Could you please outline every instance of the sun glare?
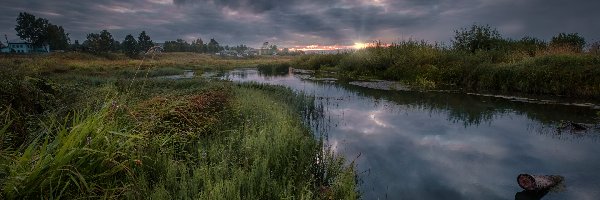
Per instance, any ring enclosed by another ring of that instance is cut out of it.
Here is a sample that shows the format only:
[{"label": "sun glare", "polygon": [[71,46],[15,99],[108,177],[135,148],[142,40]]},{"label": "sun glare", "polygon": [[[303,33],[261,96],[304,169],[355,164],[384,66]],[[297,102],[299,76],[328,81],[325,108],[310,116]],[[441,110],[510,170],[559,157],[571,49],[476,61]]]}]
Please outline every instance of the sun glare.
[{"label": "sun glare", "polygon": [[356,49],[362,49],[367,47],[367,44],[363,43],[354,43],[353,48]]}]

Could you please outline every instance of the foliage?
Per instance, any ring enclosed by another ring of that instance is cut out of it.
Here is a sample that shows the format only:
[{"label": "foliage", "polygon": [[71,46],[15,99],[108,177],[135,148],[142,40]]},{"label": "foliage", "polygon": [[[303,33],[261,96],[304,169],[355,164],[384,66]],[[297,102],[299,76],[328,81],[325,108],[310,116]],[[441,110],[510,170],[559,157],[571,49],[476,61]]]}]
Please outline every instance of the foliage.
[{"label": "foliage", "polygon": [[116,42],[113,38],[111,32],[110,34],[107,30],[103,30],[99,33],[91,33],[87,35],[87,39],[83,44],[87,51],[94,54],[98,54],[107,53],[113,51],[115,47]]},{"label": "foliage", "polygon": [[128,56],[128,57],[133,58],[139,55],[140,51],[140,48],[141,44],[139,44],[131,34],[130,34],[126,36],[122,44],[121,44],[123,52]]},{"label": "foliage", "polygon": [[222,50],[222,48],[217,41],[213,38],[214,39],[211,39],[209,43],[207,45],[207,52],[212,53],[218,52]]},{"label": "foliage", "polygon": [[225,49],[224,47],[220,46],[218,42],[214,39],[211,39],[209,43],[208,44],[204,44],[204,43],[201,39],[197,39],[190,44],[186,41],[182,39],[178,39],[174,41],[166,41],[164,45],[164,50],[167,52],[186,52],[209,53],[215,53]]},{"label": "foliage", "polygon": [[[129,60],[122,56],[111,59],[80,53],[67,53],[17,58],[0,57],[0,63],[17,70],[7,70],[6,77],[14,77],[13,86],[0,99],[9,103],[19,89],[35,91],[13,100],[24,103],[21,107],[13,103],[10,107],[23,109],[0,110],[0,138],[5,139],[14,134],[8,128],[16,118],[5,118],[9,112],[23,114],[29,112],[43,126],[31,127],[27,123],[25,133],[32,136],[30,142],[0,148],[0,196],[4,199],[35,199],[39,198],[58,199],[88,199],[92,198],[125,199],[270,199],[288,198],[311,199],[357,199],[355,175],[352,168],[346,166],[344,160],[323,149],[321,141],[312,134],[303,121],[303,114],[315,111],[314,99],[281,87],[211,81],[200,78],[176,81],[158,78],[143,78],[177,71],[169,63],[173,61],[190,62],[190,58],[204,58],[200,63],[211,62],[224,65],[236,65],[235,62],[209,60],[214,58],[198,54],[162,54],[153,66],[142,66],[144,73],[137,75],[139,60]],[[46,84],[38,83],[40,73],[54,89],[51,100],[41,113],[27,111],[31,106],[26,102],[44,102],[36,90],[44,90]],[[77,87],[76,92],[66,93],[61,88]],[[23,86],[30,76],[34,86]]]},{"label": "foliage", "polygon": [[20,72],[15,68],[2,68],[0,71],[0,77],[4,80],[0,82],[0,110],[3,114],[4,121],[0,121],[0,129],[4,128],[7,133],[2,143],[0,143],[0,147],[5,148],[15,148],[35,138],[27,133],[40,127],[36,124],[37,120],[49,110],[60,105],[57,99],[59,92],[54,84],[48,80],[44,79],[31,77],[24,73]]},{"label": "foliage", "polygon": [[593,54],[600,55],[600,41],[597,41],[590,44],[589,52]]},{"label": "foliage", "polygon": [[202,53],[206,52],[206,48],[204,43],[202,39],[200,38],[199,38],[192,42],[191,47],[191,51],[193,52]]},{"label": "foliage", "polygon": [[143,31],[139,34],[138,39],[138,47],[141,52],[145,52],[147,51],[154,46],[154,42],[151,40],[150,36],[147,35],[145,31]]},{"label": "foliage", "polygon": [[521,51],[527,53],[527,55],[532,56],[536,56],[537,53],[547,48],[548,44],[545,42],[537,38],[533,37],[525,36],[518,41],[513,45],[515,48],[510,50],[517,51]]},{"label": "foliage", "polygon": [[560,33],[556,36],[552,37],[551,41],[550,42],[550,46],[555,47],[566,47],[576,52],[582,52],[583,48],[584,47],[586,43],[585,38],[584,38],[576,33],[570,33],[568,34],[564,33]]},{"label": "foliage", "polygon": [[496,29],[489,26],[473,25],[456,31],[452,47],[448,48],[438,44],[411,40],[385,45],[377,43],[367,48],[350,53],[333,55],[306,55],[295,58],[292,62],[292,66],[298,68],[336,71],[340,79],[360,79],[379,78],[402,81],[416,88],[425,89],[459,89],[467,91],[488,92],[540,94],[559,95],[575,97],[600,97],[599,87],[600,81],[600,60],[597,53],[598,45],[590,45],[589,54],[581,51],[586,41],[576,33],[568,34],[562,33],[554,37],[549,44],[535,37],[524,37],[519,40],[507,39],[502,38]]},{"label": "foliage", "polygon": [[499,44],[502,39],[497,29],[493,28],[488,25],[481,25],[473,24],[469,29],[465,28],[455,31],[455,34],[453,42],[454,48],[458,50],[468,51],[474,53],[475,51],[482,50],[487,51],[497,49],[499,48]]},{"label": "foliage", "polygon": [[309,69],[315,70],[328,67],[332,67],[337,66],[340,61],[341,63],[340,59],[344,57],[344,56],[340,54],[336,55],[333,54],[329,55],[322,55],[316,56],[308,55],[304,55],[296,58],[294,62],[294,66],[298,66],[298,68]]},{"label": "foliage", "polygon": [[72,51],[81,51],[83,50],[83,46],[80,44],[79,40],[75,40],[74,43],[69,45],[69,50]]},{"label": "foliage", "polygon": [[176,41],[165,41],[164,46],[164,51],[167,52],[188,52],[190,49],[190,45],[185,40],[181,39],[177,39]]},{"label": "foliage", "polygon": [[489,92],[543,94],[577,97],[600,97],[600,78],[600,59],[598,55],[567,52],[547,52],[545,45],[539,40],[527,38],[517,41],[505,40],[501,49],[495,50],[470,52],[453,49],[448,49],[421,41],[405,41],[385,47],[371,47],[348,54],[330,55],[307,55],[295,58],[292,65],[297,68],[337,70],[340,78],[381,78],[391,80],[403,81],[418,88],[427,89],[435,89],[454,88],[468,91]]},{"label": "foliage", "polygon": [[68,36],[69,34],[65,32],[62,26],[53,25],[49,25],[47,30],[48,38],[48,45],[49,43],[51,49],[56,50],[67,50],[70,42],[70,38]]},{"label": "foliage", "polygon": [[47,41],[48,36],[47,35],[47,30],[49,23],[47,19],[42,18],[38,18],[31,14],[24,12],[19,14],[17,20],[17,24],[15,30],[17,31],[17,35],[22,39],[32,43],[32,44],[36,46],[40,46]]},{"label": "foliage", "polygon": [[278,49],[277,45],[270,45],[269,48],[271,52],[277,52],[278,50]]},{"label": "foliage", "polygon": [[66,50],[70,41],[68,34],[64,30],[62,26],[58,26],[50,23],[47,19],[42,18],[38,18],[31,14],[24,12],[19,14],[17,20],[17,24],[15,28],[19,37],[27,42],[31,42],[33,46],[39,47],[45,44],[49,44],[52,49],[59,50]]}]

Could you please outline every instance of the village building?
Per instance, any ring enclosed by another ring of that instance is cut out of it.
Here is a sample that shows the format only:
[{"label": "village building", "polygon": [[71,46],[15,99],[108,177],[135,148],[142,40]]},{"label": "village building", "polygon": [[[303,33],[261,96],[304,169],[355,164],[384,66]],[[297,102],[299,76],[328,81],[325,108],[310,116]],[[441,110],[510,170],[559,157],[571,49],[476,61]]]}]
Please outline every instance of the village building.
[{"label": "village building", "polygon": [[46,53],[50,52],[50,46],[47,44],[38,47],[34,47],[31,43],[20,40],[11,40],[13,41],[8,41],[6,45],[0,48],[0,52],[5,53]]},{"label": "village building", "polygon": [[264,42],[262,47],[258,50],[259,55],[270,55],[272,54],[272,50],[270,49],[269,44],[268,42]]}]

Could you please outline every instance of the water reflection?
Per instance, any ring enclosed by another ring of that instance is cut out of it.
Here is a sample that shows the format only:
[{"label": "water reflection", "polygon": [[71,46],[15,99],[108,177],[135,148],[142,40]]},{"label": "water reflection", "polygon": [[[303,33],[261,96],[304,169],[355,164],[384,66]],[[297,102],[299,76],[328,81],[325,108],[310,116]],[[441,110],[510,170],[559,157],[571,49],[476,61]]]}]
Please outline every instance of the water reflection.
[{"label": "water reflection", "polygon": [[333,149],[351,159],[355,158],[362,181],[361,190],[365,199],[512,199],[520,189],[513,176],[522,173],[545,174],[560,174],[570,181],[568,191],[548,194],[543,199],[593,199],[600,196],[600,174],[596,172],[600,167],[600,146],[597,139],[599,135],[595,128],[580,134],[557,134],[556,125],[565,121],[585,124],[594,123],[595,112],[587,108],[572,106],[532,104],[488,97],[451,93],[372,90],[348,84],[302,80],[291,73],[269,76],[267,71],[247,69],[227,73],[223,78],[235,81],[251,81],[285,86],[316,96],[318,107],[323,108],[323,116],[314,125],[315,131],[328,133],[328,143]]},{"label": "water reflection", "polygon": [[515,193],[515,200],[540,200],[550,191],[528,191],[524,190],[520,192]]}]

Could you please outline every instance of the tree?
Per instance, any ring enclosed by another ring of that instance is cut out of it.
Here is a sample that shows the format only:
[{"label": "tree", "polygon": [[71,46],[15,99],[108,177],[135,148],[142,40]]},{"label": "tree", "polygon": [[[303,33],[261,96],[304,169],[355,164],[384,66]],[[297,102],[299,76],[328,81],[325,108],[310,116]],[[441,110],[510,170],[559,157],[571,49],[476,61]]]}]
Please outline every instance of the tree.
[{"label": "tree", "polygon": [[53,25],[46,19],[42,18],[38,18],[31,14],[24,12],[19,14],[17,18],[17,25],[15,28],[17,34],[21,39],[26,41],[32,43],[33,46],[38,47],[48,44],[52,49],[61,50],[66,50],[69,46],[70,39],[68,33],[66,33],[62,26]]},{"label": "tree", "polygon": [[196,40],[192,42],[191,47],[193,52],[201,53],[205,52],[205,46],[202,39],[200,38],[196,39]]},{"label": "tree", "polygon": [[561,47],[572,48],[570,49],[576,52],[581,52],[586,43],[585,38],[581,36],[578,35],[578,33],[572,33],[568,34],[564,33],[561,33],[556,36],[553,37],[550,42],[550,46],[555,47]]},{"label": "tree", "polygon": [[59,50],[66,50],[69,46],[70,41],[69,34],[65,32],[62,26],[59,26],[50,24],[47,29],[47,43],[49,44],[52,49]]},{"label": "tree", "polygon": [[82,46],[79,41],[80,40],[75,40],[73,44],[70,45],[70,50],[73,51],[80,51],[82,50]]},{"label": "tree", "polygon": [[453,41],[453,45],[455,49],[465,51],[475,52],[480,50],[487,51],[497,49],[501,46],[502,38],[496,28],[492,28],[488,25],[478,25],[474,24],[469,29],[465,28],[455,31],[455,36]]},{"label": "tree", "polygon": [[219,52],[222,48],[217,41],[213,38],[214,39],[211,39],[207,46],[207,49],[209,53],[214,53]]},{"label": "tree", "polygon": [[242,44],[242,45],[235,46],[231,47],[229,47],[229,50],[232,50],[237,52],[238,53],[243,53],[247,48],[246,46]]},{"label": "tree", "polygon": [[122,50],[122,47],[120,42],[115,40],[113,43],[112,48],[109,50],[112,52],[118,52]]},{"label": "tree", "polygon": [[127,35],[122,43],[122,49],[125,54],[131,58],[133,58],[139,55],[140,51],[139,44],[131,34],[130,34],[128,35]]},{"label": "tree", "polygon": [[271,54],[274,54],[278,52],[278,48],[277,45],[271,45],[270,48]]},{"label": "tree", "polygon": [[175,41],[166,41],[164,45],[164,51],[167,52],[186,52],[190,50],[191,48],[189,43],[182,39],[178,39]]},{"label": "tree", "polygon": [[86,40],[83,43],[84,49],[89,52],[92,53],[98,53],[101,51],[100,44],[100,34],[94,33],[90,33],[86,36]]},{"label": "tree", "polygon": [[42,46],[47,40],[47,36],[48,36],[47,32],[49,24],[48,20],[41,18],[37,18],[33,15],[25,12],[21,12],[17,18],[17,24],[15,28],[17,34],[21,39],[31,43],[35,46]]},{"label": "tree", "polygon": [[91,33],[87,35],[87,39],[84,43],[84,45],[89,52],[97,54],[102,53],[107,53],[114,49],[115,43],[115,42],[111,34],[106,30],[102,30],[99,34],[95,33]]},{"label": "tree", "polygon": [[525,36],[520,40],[514,42],[513,47],[514,45],[513,50],[515,50],[527,53],[530,56],[535,56],[536,53],[541,50],[545,49],[547,46],[546,42],[534,37]]},{"label": "tree", "polygon": [[243,45],[239,45],[233,48],[239,53],[241,53],[247,50],[248,48],[247,46],[242,44]]},{"label": "tree", "polygon": [[138,43],[140,51],[146,52],[147,51],[154,46],[154,44],[150,37],[150,36],[147,35],[145,31],[142,31],[138,37]]}]

